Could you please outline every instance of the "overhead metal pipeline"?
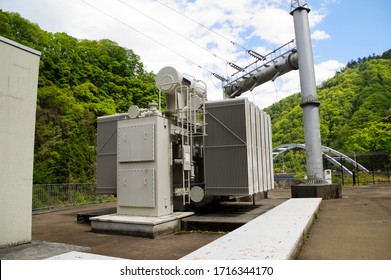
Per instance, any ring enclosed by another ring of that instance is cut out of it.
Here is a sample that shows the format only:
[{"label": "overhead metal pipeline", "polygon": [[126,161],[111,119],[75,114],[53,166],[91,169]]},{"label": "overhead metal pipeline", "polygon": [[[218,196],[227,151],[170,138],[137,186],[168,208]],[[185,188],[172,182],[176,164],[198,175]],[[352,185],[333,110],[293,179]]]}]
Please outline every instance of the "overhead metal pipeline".
[{"label": "overhead metal pipeline", "polygon": [[233,83],[227,85],[223,87],[224,93],[226,98],[234,98],[239,96],[243,93],[247,91],[252,91],[256,87],[260,85],[269,81],[274,81],[278,77],[291,71],[292,70],[296,70],[299,68],[298,63],[298,54],[293,49],[292,52],[286,57],[278,61],[273,60],[263,65],[262,69],[257,71],[253,74],[249,73],[243,76],[243,78]]}]

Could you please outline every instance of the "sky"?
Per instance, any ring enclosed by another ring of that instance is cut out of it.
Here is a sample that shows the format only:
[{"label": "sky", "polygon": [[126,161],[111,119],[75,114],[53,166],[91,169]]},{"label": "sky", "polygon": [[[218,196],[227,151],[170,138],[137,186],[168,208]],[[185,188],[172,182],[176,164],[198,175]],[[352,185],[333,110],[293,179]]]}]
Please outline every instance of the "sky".
[{"label": "sky", "polygon": [[[229,66],[229,62],[244,68],[256,61],[245,51],[252,50],[264,55],[271,52],[294,38],[293,18],[290,14],[291,0],[104,0],[0,0],[0,8],[4,11],[15,12],[49,32],[64,32],[79,39],[110,39],[124,47],[132,50],[139,56],[147,71],[158,73],[164,66],[172,66],[179,72],[184,73],[204,82],[207,86],[209,100],[223,99],[222,83],[212,73],[231,79],[236,70]],[[391,0],[306,0],[299,3],[307,4],[311,10],[309,15],[316,81],[319,85],[339,71],[350,61],[373,54],[378,55],[391,48]],[[266,83],[243,95],[263,109],[287,96],[300,91],[299,71],[292,71],[274,80]],[[286,47],[295,48],[294,43]]]}]

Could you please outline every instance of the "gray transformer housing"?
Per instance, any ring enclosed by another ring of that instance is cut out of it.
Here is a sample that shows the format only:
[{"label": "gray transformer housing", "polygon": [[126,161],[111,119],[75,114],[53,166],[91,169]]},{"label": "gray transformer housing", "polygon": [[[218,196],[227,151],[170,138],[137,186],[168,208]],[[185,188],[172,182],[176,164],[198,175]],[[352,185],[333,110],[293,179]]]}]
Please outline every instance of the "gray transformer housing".
[{"label": "gray transformer housing", "polygon": [[250,195],[271,190],[274,186],[272,153],[271,130],[271,125],[270,116],[246,99],[231,99],[222,101],[206,102],[206,111],[207,135],[205,138],[204,148],[205,176],[205,195],[222,196],[232,195],[241,196]]}]

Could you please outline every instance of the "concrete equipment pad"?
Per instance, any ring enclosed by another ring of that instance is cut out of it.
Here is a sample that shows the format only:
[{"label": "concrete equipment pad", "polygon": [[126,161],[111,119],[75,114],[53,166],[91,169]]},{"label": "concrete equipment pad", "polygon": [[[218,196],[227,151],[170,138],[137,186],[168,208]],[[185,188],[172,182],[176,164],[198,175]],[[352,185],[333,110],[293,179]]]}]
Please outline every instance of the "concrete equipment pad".
[{"label": "concrete equipment pad", "polygon": [[180,230],[180,220],[194,214],[193,212],[174,212],[173,214],[157,217],[133,216],[114,214],[95,217],[90,218],[91,224],[91,228],[93,232],[102,233],[120,234],[125,235],[155,238],[159,236],[175,232],[175,231]]},{"label": "concrete equipment pad", "polygon": [[301,198],[299,199],[291,199],[274,208],[237,229],[185,256],[181,259],[203,260],[202,259],[218,260],[235,259],[245,260],[254,259],[261,259],[282,260],[291,259],[295,257],[302,243],[304,235],[308,232],[315,218],[315,214],[319,209],[322,198]]}]

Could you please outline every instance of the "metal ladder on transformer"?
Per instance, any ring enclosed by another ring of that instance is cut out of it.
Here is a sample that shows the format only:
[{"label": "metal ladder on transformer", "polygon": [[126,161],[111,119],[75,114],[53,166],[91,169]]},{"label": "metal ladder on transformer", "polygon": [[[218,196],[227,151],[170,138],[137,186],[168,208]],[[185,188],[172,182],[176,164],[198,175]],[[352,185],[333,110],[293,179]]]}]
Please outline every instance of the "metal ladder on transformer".
[{"label": "metal ladder on transformer", "polygon": [[[191,170],[192,148],[192,133],[188,123],[189,119],[189,110],[185,110],[181,109],[179,113],[179,119],[181,130],[181,138],[182,150],[181,148],[182,156],[182,189],[183,205],[188,205],[191,201],[190,193],[191,185]],[[185,94],[187,100],[187,104],[188,104],[190,93],[188,86],[183,86],[179,88],[183,97],[183,94]]]},{"label": "metal ladder on transformer", "polygon": [[191,200],[190,189],[191,191],[192,173],[193,148],[194,146],[194,137],[199,136],[205,136],[206,132],[206,127],[204,115],[205,115],[205,96],[202,97],[202,105],[199,107],[191,102],[197,99],[192,97],[196,96],[196,93],[191,92],[187,86],[182,86],[177,89],[179,94],[185,94],[187,107],[185,110],[179,110],[178,119],[179,123],[178,125],[181,129],[182,157],[182,187],[183,205],[190,204]]}]

